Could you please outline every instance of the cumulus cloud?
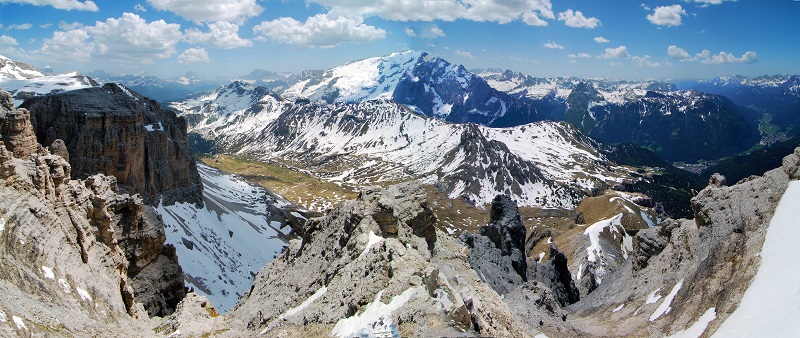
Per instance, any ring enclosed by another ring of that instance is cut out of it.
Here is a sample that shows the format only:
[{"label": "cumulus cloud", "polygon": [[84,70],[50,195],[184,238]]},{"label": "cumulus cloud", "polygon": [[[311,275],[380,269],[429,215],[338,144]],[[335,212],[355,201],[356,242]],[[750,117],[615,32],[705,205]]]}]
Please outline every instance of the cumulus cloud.
[{"label": "cumulus cloud", "polygon": [[662,6],[656,7],[653,13],[646,16],[649,21],[653,24],[663,26],[678,26],[682,24],[682,16],[686,16],[686,11],[678,4],[668,6]]},{"label": "cumulus cloud", "polygon": [[187,63],[200,62],[209,62],[209,58],[208,54],[206,50],[202,48],[189,48],[181,53],[178,57],[178,62],[183,64]]},{"label": "cumulus cloud", "polygon": [[304,22],[300,22],[292,18],[285,17],[270,21],[265,21],[254,27],[253,31],[263,39],[270,39],[280,43],[311,47],[332,47],[340,44],[372,41],[385,38],[386,32],[382,29],[364,24],[361,19],[342,16],[336,17],[331,17],[327,14],[319,14],[309,18]]},{"label": "cumulus cloud", "polygon": [[734,63],[753,64],[758,61],[758,54],[754,51],[750,51],[746,52],[739,57],[737,57],[733,54],[722,51],[716,54],[712,54],[708,49],[705,49],[696,55],[692,56],[685,50],[675,45],[670,45],[667,51],[668,55],[673,58],[682,62],[699,61],[704,64],[729,64]]},{"label": "cumulus cloud", "polygon": [[685,50],[675,45],[670,45],[668,48],[668,55],[674,59],[679,60],[682,62],[689,61],[691,61],[692,58],[689,53]]},{"label": "cumulus cloud", "polygon": [[646,55],[643,57],[635,56],[631,57],[631,62],[637,66],[640,67],[659,67],[663,65],[659,62],[652,61],[652,59],[650,55]]},{"label": "cumulus cloud", "polygon": [[473,59],[475,58],[471,53],[467,51],[455,50],[455,53],[460,56],[471,59]]},{"label": "cumulus cloud", "polygon": [[619,46],[615,48],[606,48],[604,53],[598,56],[600,58],[606,59],[629,58],[630,56],[626,46]]},{"label": "cumulus cloud", "polygon": [[238,33],[239,27],[235,24],[222,21],[207,24],[209,32],[202,32],[196,28],[192,28],[186,31],[184,35],[184,39],[191,44],[196,44],[203,43],[213,47],[225,49],[230,49],[242,47],[252,46],[252,41],[239,37]]},{"label": "cumulus cloud", "polygon": [[415,37],[416,35],[415,31],[409,27],[406,27],[404,30],[406,34],[410,37]]},{"label": "cumulus cloud", "polygon": [[38,52],[43,55],[48,56],[57,56],[66,59],[85,60],[91,58],[94,47],[93,43],[86,42],[90,37],[88,31],[81,29],[77,29],[66,31],[55,31],[50,39],[44,39],[42,47]]},{"label": "cumulus cloud", "polygon": [[196,22],[214,22],[218,21],[241,22],[248,18],[257,16],[265,9],[256,3],[256,0],[148,0],[147,2],[154,8],[164,11],[169,11]]},{"label": "cumulus cloud", "polygon": [[558,20],[564,22],[566,26],[574,28],[583,28],[592,29],[596,27],[601,24],[600,20],[594,17],[588,18],[580,11],[574,11],[571,9],[566,10],[566,11],[559,13]]},{"label": "cumulus cloud", "polygon": [[58,25],[59,29],[63,31],[65,31],[80,28],[85,26],[81,23],[77,22],[68,23],[64,21],[61,21]]},{"label": "cumulus cloud", "polygon": [[42,48],[38,52],[44,56],[56,56],[77,59],[87,59],[91,57],[106,58],[117,61],[134,61],[145,62],[154,58],[168,58],[176,52],[175,46],[181,39],[180,24],[169,24],[162,20],[148,22],[134,13],[123,13],[119,19],[110,18],[103,22],[98,22],[93,26],[87,26],[65,31],[54,31],[52,38],[44,39]]},{"label": "cumulus cloud", "polygon": [[749,51],[745,53],[740,57],[737,58],[734,54],[723,52],[713,55],[709,58],[701,61],[701,63],[712,64],[740,63],[751,64],[757,63],[758,59],[757,53],[753,51]]},{"label": "cumulus cloud", "polygon": [[134,9],[135,11],[146,12],[146,8],[142,5],[139,3],[137,3],[134,7]]},{"label": "cumulus cloud", "polygon": [[587,53],[582,53],[578,54],[568,54],[567,57],[570,58],[592,58],[590,57],[592,56]]},{"label": "cumulus cloud", "polygon": [[547,48],[554,49],[561,49],[561,50],[565,49],[565,47],[559,44],[552,41],[549,41],[547,42],[542,45]]},{"label": "cumulus cloud", "polygon": [[555,19],[550,0],[504,1],[482,0],[442,0],[434,1],[400,0],[359,1],[347,0],[308,0],[332,10],[333,13],[362,16],[360,17],[378,16],[386,20],[395,21],[453,21],[461,19],[482,22],[496,22],[502,24],[518,20],[533,26],[546,26],[547,22],[543,19]]},{"label": "cumulus cloud", "polygon": [[4,45],[11,46],[16,45],[18,44],[15,38],[5,35],[0,35],[0,45]]},{"label": "cumulus cloud", "polygon": [[27,30],[32,28],[32,25],[29,23],[24,23],[20,24],[13,24],[6,27],[6,30]]},{"label": "cumulus cloud", "polygon": [[419,36],[425,39],[435,39],[437,38],[446,36],[443,30],[438,27],[439,26],[433,25],[424,30]]},{"label": "cumulus cloud", "polygon": [[0,3],[9,3],[28,4],[38,6],[51,6],[57,9],[68,10],[99,11],[99,9],[94,1],[88,0],[84,1],[74,0],[0,0]]},{"label": "cumulus cloud", "polygon": [[595,37],[594,40],[597,43],[608,43],[611,41],[601,36],[597,36],[599,37]]}]

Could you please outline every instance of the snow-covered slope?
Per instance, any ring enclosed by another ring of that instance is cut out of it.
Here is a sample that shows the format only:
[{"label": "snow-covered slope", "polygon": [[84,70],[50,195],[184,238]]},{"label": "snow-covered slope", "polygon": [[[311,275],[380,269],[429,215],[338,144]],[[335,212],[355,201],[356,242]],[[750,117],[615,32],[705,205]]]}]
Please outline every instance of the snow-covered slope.
[{"label": "snow-covered slope", "polygon": [[0,55],[0,88],[11,93],[14,100],[14,105],[19,106],[26,99],[31,97],[98,86],[99,84],[89,77],[74,72],[56,75],[50,75],[46,76],[39,70],[27,64],[12,60]]},{"label": "snow-covered slope", "polygon": [[99,86],[99,84],[89,77],[80,74],[75,71],[70,73],[26,79],[6,79],[0,78],[0,88],[10,92],[14,100],[15,106],[19,106],[27,98],[61,92],[81,89]]},{"label": "snow-covered slope", "polygon": [[[435,185],[453,198],[463,198],[479,205],[487,204],[498,193],[510,194],[522,205],[535,205],[549,207],[570,207],[590,189],[602,182],[616,181],[626,171],[608,165],[593,141],[567,123],[543,122],[509,128],[496,129],[470,124],[452,124],[438,119],[417,115],[403,105],[388,100],[376,100],[350,104],[292,103],[268,91],[258,99],[251,95],[264,89],[250,87],[239,94],[244,84],[224,87],[212,96],[220,98],[173,103],[172,107],[181,110],[190,122],[190,130],[215,140],[220,149],[261,158],[278,160],[298,168],[311,170],[317,176],[330,181],[357,186],[417,178]],[[242,101],[228,102],[238,96]]]},{"label": "snow-covered slope", "polygon": [[286,223],[287,219],[304,217],[298,213],[286,210],[288,202],[262,188],[248,183],[242,179],[198,163],[198,170],[202,178],[204,193],[204,208],[199,208],[189,203],[179,203],[169,206],[159,205],[156,210],[162,215],[166,228],[167,243],[175,245],[186,279],[186,284],[200,294],[207,296],[220,312],[225,312],[234,306],[238,300],[252,285],[253,277],[263,265],[279,254],[288,241],[288,234],[291,230]]},{"label": "snow-covered slope", "polygon": [[314,101],[332,103],[354,103],[377,99],[390,99],[403,104],[417,112],[429,116],[433,116],[456,122],[472,122],[489,125],[494,119],[505,114],[514,102],[507,95],[491,87],[480,77],[470,72],[460,65],[451,64],[447,61],[424,52],[406,51],[385,56],[372,58],[357,61],[310,76],[301,76],[299,81],[281,93],[288,98],[306,98]]},{"label": "snow-covered slope", "polygon": [[792,181],[784,193],[770,222],[761,252],[761,264],[751,284],[744,294],[738,307],[716,331],[714,337],[748,336],[753,337],[759,336],[786,337],[794,336],[798,334],[797,321],[800,316],[800,289],[800,275],[793,267],[800,258],[800,253],[797,249],[797,244],[800,240],[800,221],[797,217],[797,210],[800,210],[800,181]]},{"label": "snow-covered slope", "polygon": [[640,97],[648,90],[671,91],[677,89],[674,85],[653,80],[631,81],[624,80],[592,79],[569,77],[536,77],[508,70],[486,69],[484,70],[474,70],[479,76],[485,79],[488,84],[497,89],[516,97],[524,97],[535,100],[539,100],[549,96],[555,99],[566,100],[574,88],[581,82],[590,84],[597,89],[607,102],[620,103]]},{"label": "snow-covered slope", "polygon": [[0,79],[6,79],[19,80],[30,79],[45,76],[42,72],[36,68],[30,65],[12,60],[4,56],[0,55]]}]

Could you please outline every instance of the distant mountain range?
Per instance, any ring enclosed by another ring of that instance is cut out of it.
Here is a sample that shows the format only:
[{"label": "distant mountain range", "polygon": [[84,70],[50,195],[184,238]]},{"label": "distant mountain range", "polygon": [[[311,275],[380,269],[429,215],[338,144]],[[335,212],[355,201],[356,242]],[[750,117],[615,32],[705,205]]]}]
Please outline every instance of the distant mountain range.
[{"label": "distant mountain range", "polygon": [[[630,143],[647,148],[669,161],[693,162],[718,159],[747,151],[755,146],[772,144],[798,135],[800,119],[800,76],[730,77],[708,81],[680,82],[680,86],[660,81],[619,81],[568,77],[541,78],[505,70],[492,69],[471,71],[425,52],[405,51],[390,55],[360,60],[327,70],[311,70],[295,74],[257,70],[237,78],[239,82],[270,90],[286,99],[325,103],[358,103],[378,99],[390,100],[403,105],[415,113],[457,123],[474,123],[492,127],[512,127],[545,120],[570,122],[588,135],[606,143]],[[88,74],[98,83],[117,82],[157,100],[178,102],[207,95],[212,91],[231,82],[223,79],[203,80],[193,73],[167,80],[145,75],[120,75],[97,71]],[[14,66],[5,66],[6,78],[12,73],[25,84],[0,83],[3,87],[17,93],[18,100],[56,90],[93,86],[92,78],[80,78],[79,74],[53,79],[47,83],[69,83],[63,88],[29,82],[48,77],[24,78],[23,73],[32,76],[41,74],[32,67],[11,61],[4,61]],[[227,101],[221,107],[238,106]]]}]

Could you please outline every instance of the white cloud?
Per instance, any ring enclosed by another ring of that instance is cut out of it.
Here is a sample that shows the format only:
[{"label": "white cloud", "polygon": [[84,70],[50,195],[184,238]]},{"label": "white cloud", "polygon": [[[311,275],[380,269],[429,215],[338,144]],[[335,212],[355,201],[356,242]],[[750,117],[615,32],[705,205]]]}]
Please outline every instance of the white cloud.
[{"label": "white cloud", "polygon": [[649,11],[652,9],[649,6],[643,3],[639,6],[642,7],[644,10]]},{"label": "white cloud", "polygon": [[52,23],[47,23],[45,24],[39,25],[40,28],[46,29],[51,27],[52,25]]},{"label": "white cloud", "polygon": [[182,52],[178,57],[178,62],[181,63],[206,62],[209,62],[209,58],[208,54],[206,50],[202,48],[190,48]]},{"label": "white cloud", "polygon": [[600,20],[594,17],[588,18],[580,11],[574,11],[571,9],[566,10],[566,11],[559,13],[558,20],[560,21],[564,21],[566,26],[574,28],[583,28],[592,29],[596,27],[601,24]]},{"label": "white cloud", "polygon": [[674,59],[679,60],[682,62],[690,61],[693,59],[692,58],[689,53],[685,50],[675,45],[670,45],[668,48],[668,55]]},{"label": "white cloud", "polygon": [[618,62],[610,62],[609,65],[612,66],[616,67],[624,65],[622,63]]},{"label": "white cloud", "polygon": [[597,43],[608,43],[611,41],[601,36],[597,36],[599,37],[595,37],[594,40]]},{"label": "white cloud", "polygon": [[406,27],[404,30],[406,34],[410,37],[415,37],[416,35],[415,31],[409,27]]},{"label": "white cloud", "polygon": [[604,54],[598,55],[600,56],[597,57],[606,59],[619,58],[629,58],[630,56],[629,54],[626,46],[619,46],[615,48],[606,48]]},{"label": "white cloud", "polygon": [[362,17],[377,16],[390,21],[453,21],[461,19],[482,22],[496,22],[502,24],[517,20],[533,26],[546,26],[547,22],[543,19],[555,19],[550,0],[505,1],[485,0],[442,0],[434,1],[400,0],[359,1],[347,0],[308,0],[332,10],[332,13],[355,15]]},{"label": "white cloud", "polygon": [[471,59],[473,59],[475,58],[470,52],[466,51],[455,50],[455,53],[460,56]]},{"label": "white cloud", "polygon": [[146,9],[142,4],[138,3],[134,6],[134,9],[135,11],[146,12]]},{"label": "white cloud", "polygon": [[184,39],[188,42],[192,44],[204,43],[216,48],[229,49],[252,46],[252,41],[239,37],[238,33],[239,27],[235,24],[222,21],[207,24],[209,31],[206,33],[194,28],[187,30],[184,35]]},{"label": "white cloud", "polygon": [[561,49],[561,50],[565,49],[565,47],[552,41],[549,41],[547,42],[542,45],[547,48],[554,49]]},{"label": "white cloud", "polygon": [[682,24],[682,16],[686,16],[686,12],[680,5],[676,4],[669,6],[662,6],[656,7],[653,13],[646,16],[649,21],[653,24],[663,26],[678,26]]},{"label": "white cloud", "polygon": [[44,39],[42,48],[37,52],[43,56],[56,56],[75,59],[88,59],[92,57],[104,58],[121,62],[128,62],[132,61],[145,62],[153,58],[168,58],[176,52],[175,46],[181,39],[180,24],[168,24],[162,20],[154,21],[149,23],[137,15],[130,13],[123,13],[119,19],[109,18],[104,22],[98,22],[93,26],[87,26],[65,31],[55,31],[52,38]]},{"label": "white cloud", "polygon": [[72,0],[0,0],[0,3],[9,3],[28,4],[38,6],[51,6],[57,9],[67,10],[71,10],[98,11],[99,9],[93,1],[88,0],[84,1]]},{"label": "white cloud", "polygon": [[639,67],[660,67],[662,64],[659,62],[652,61],[652,59],[650,55],[645,55],[644,57],[634,56],[631,58],[631,62]]},{"label": "white cloud", "polygon": [[420,34],[420,38],[421,37],[425,39],[435,39],[437,38],[446,36],[443,30],[438,27],[439,26],[433,25],[432,25]]},{"label": "white cloud", "polygon": [[582,53],[578,54],[570,54],[566,56],[569,58],[591,58],[591,55],[590,55],[586,53]]},{"label": "white cloud", "polygon": [[721,4],[726,1],[737,1],[735,0],[685,0],[685,2],[689,2],[689,3],[693,2],[702,4],[702,6],[717,5]]},{"label": "white cloud", "polygon": [[736,63],[753,64],[757,62],[758,58],[757,53],[753,51],[749,51],[745,53],[740,57],[737,58],[735,55],[723,51],[715,55],[711,55],[707,58],[701,60],[701,63],[706,64],[725,64]]},{"label": "white cloud", "polygon": [[87,31],[82,29],[76,29],[67,31],[54,31],[52,38],[43,39],[42,48],[37,52],[45,56],[53,56],[65,59],[86,60],[91,57],[94,48],[94,44],[87,41],[90,37]]},{"label": "white cloud", "polygon": [[756,51],[749,51],[744,53],[741,57],[737,57],[733,54],[722,51],[716,54],[712,54],[707,48],[693,56],[692,56],[685,50],[675,45],[670,45],[668,48],[668,55],[673,58],[682,62],[699,61],[704,64],[726,64],[737,63],[752,64],[758,62],[758,57]]},{"label": "white cloud", "polygon": [[13,24],[6,27],[6,30],[27,30],[32,28],[32,25],[29,23],[24,23],[20,24]]},{"label": "white cloud", "polygon": [[0,35],[0,45],[16,45],[18,44],[15,38],[5,35]]},{"label": "white cloud", "polygon": [[58,25],[59,29],[65,31],[80,28],[85,26],[81,23],[77,22],[68,23],[64,21],[61,21]]},{"label": "white cloud", "polygon": [[268,38],[280,43],[311,47],[331,47],[345,43],[351,43],[366,42],[385,38],[386,32],[382,29],[367,25],[360,19],[341,16],[332,19],[328,14],[319,14],[309,18],[303,23],[289,17],[285,17],[270,21],[265,21],[254,27],[253,31],[262,38]]},{"label": "white cloud", "polygon": [[248,18],[257,16],[265,9],[256,3],[256,0],[148,0],[147,2],[154,8],[165,11],[169,11],[196,22],[213,22],[217,21],[242,22]]}]

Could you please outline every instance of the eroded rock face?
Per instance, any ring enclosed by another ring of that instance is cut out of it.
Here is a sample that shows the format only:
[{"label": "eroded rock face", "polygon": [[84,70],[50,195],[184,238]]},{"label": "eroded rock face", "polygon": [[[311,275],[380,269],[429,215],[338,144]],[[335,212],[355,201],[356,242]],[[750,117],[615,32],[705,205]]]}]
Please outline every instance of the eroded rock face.
[{"label": "eroded rock face", "polygon": [[34,128],[39,143],[48,146],[55,144],[57,139],[62,139],[70,156],[73,178],[84,178],[97,173],[102,173],[116,177],[119,183],[131,191],[142,195],[146,203],[155,204],[163,197],[163,203],[186,202],[202,204],[202,186],[196,167],[196,158],[188,144],[185,120],[168,111],[162,110],[157,103],[116,84],[107,84],[100,88],[90,88],[29,99],[22,106],[31,111]]},{"label": "eroded rock face", "polygon": [[12,152],[16,157],[22,158],[26,158],[38,150],[38,146],[35,135],[30,125],[30,113],[24,109],[15,109],[10,94],[3,92],[5,94],[0,94],[0,120],[4,121],[0,127],[0,135],[8,150]]},{"label": "eroded rock face", "polygon": [[[182,273],[176,259],[164,263],[161,256],[170,257],[169,252],[164,252],[163,224],[157,217],[144,217],[146,209],[138,195],[120,194],[116,189],[116,180],[113,176],[93,175],[84,180],[70,180],[70,163],[37,144],[28,148],[37,150],[23,158],[15,157],[0,141],[0,269],[0,288],[8,297],[0,297],[0,311],[29,323],[26,329],[17,328],[17,335],[37,335],[48,332],[80,333],[87,335],[106,335],[110,332],[124,332],[129,329],[142,330],[148,315],[171,313],[184,294]],[[148,268],[172,272],[173,278],[147,278]],[[143,281],[141,296],[132,286],[136,278]],[[147,297],[160,300],[160,309],[146,303]],[[0,335],[8,335],[7,326],[0,325]],[[22,123],[23,129],[32,130],[31,123]],[[8,94],[0,90],[0,97]],[[143,297],[148,291],[152,296]]]}]

